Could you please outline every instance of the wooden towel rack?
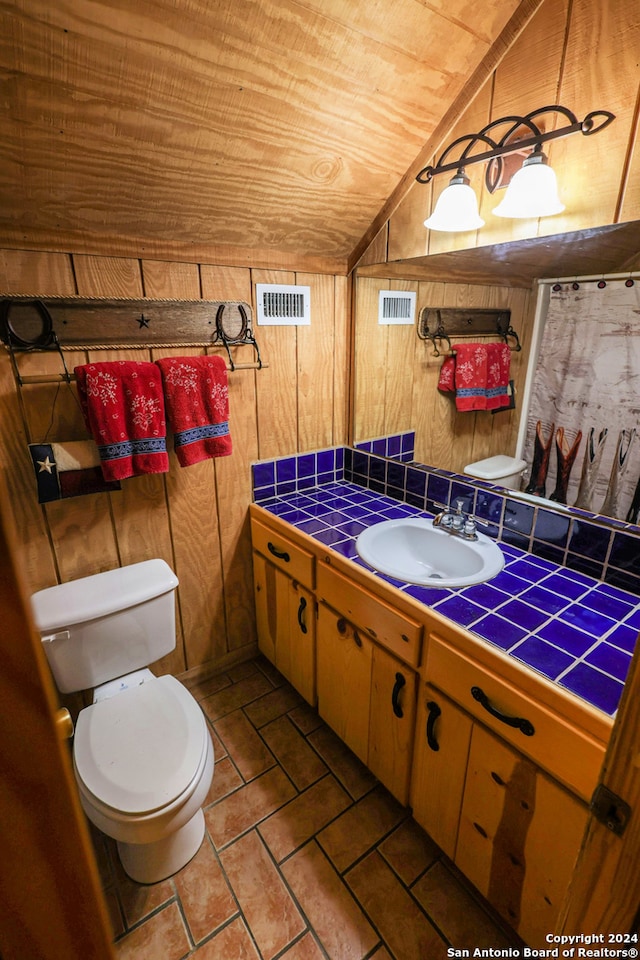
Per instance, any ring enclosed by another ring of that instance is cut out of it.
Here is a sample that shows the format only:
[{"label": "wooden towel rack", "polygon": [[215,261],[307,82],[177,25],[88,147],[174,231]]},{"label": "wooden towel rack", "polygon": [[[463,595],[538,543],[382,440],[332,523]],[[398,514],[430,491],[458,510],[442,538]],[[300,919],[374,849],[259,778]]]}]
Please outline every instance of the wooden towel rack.
[{"label": "wooden towel rack", "polygon": [[[224,347],[228,356],[227,371],[268,368],[269,364],[262,361],[258,346],[253,335],[251,306],[243,301],[191,301],[119,298],[115,299],[72,297],[41,299],[28,296],[17,296],[3,299],[0,304],[0,336],[10,355],[18,385],[69,382],[76,378],[66,367],[62,351],[138,350]],[[18,369],[15,352],[58,350],[64,369],[63,373],[23,376]],[[236,363],[231,356],[230,346],[251,345],[257,357],[255,362]]]},{"label": "wooden towel rack", "polygon": [[[503,310],[476,308],[461,309],[424,307],[420,312],[417,327],[417,335],[424,340],[430,340],[434,346],[434,356],[441,356],[437,343],[445,341],[450,351],[452,350],[451,337],[461,338],[497,336],[509,345],[515,353],[522,350],[518,334],[511,325],[511,311],[507,309]],[[515,346],[511,347],[510,340],[515,340]]]}]

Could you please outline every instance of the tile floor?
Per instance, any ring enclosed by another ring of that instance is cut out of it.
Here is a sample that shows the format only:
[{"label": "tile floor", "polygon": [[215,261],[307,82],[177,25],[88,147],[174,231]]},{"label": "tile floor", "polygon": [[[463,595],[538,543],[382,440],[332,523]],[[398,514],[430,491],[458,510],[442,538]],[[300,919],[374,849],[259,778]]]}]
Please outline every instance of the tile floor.
[{"label": "tile floor", "polygon": [[138,885],[124,875],[112,841],[95,831],[96,848],[119,960],[337,960],[442,960],[449,946],[459,948],[520,946],[515,934],[505,931],[461,880],[450,863],[411,818],[264,658],[258,658],[192,688],[212,727],[216,759],[214,779],[205,806],[207,835],[196,857],[173,878],[151,886]]}]

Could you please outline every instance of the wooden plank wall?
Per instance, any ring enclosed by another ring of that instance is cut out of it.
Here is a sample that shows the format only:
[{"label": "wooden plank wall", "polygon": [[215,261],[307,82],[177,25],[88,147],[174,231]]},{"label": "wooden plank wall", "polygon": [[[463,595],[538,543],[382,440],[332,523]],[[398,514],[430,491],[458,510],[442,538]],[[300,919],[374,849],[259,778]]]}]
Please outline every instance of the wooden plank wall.
[{"label": "wooden plank wall", "polygon": [[[43,297],[60,295],[243,300],[252,303],[255,282],[304,283],[311,287],[312,324],[308,327],[261,327],[255,331],[267,369],[229,373],[230,421],[234,455],[180,469],[172,451],[169,473],[123,480],[121,491],[38,505],[27,442],[80,439],[87,436],[73,385],[16,385],[7,352],[0,355],[0,455],[18,532],[28,588],[32,591],[60,582],[156,556],[165,559],[179,576],[177,649],[158,666],[175,674],[203,675],[250,656],[256,648],[255,622],[247,508],[251,500],[251,461],[345,443],[347,435],[347,332],[348,278],[188,263],[5,250],[0,252],[0,295],[23,294]],[[157,350],[65,352],[68,367],[93,360],[144,359],[202,351]],[[19,368],[24,375],[62,371],[58,354],[36,352],[19,355]],[[254,360],[253,349],[249,346],[234,348],[238,362]]]},{"label": "wooden plank wall", "polygon": [[[433,179],[431,186],[413,183],[404,194],[399,194],[395,212],[388,218],[388,260],[392,261],[447,251],[542,236],[640,219],[640,152],[637,148],[639,123],[640,71],[638,64],[640,24],[636,5],[625,0],[545,0],[481,89],[469,92],[475,96],[427,162],[435,163],[442,150],[460,136],[476,132],[489,121],[513,114],[521,115],[550,104],[564,105],[580,119],[595,110],[609,110],[617,117],[607,129],[591,136],[574,135],[545,145],[545,151],[558,176],[559,191],[567,210],[550,218],[520,221],[494,217],[491,211],[499,198],[489,195],[483,183],[484,164],[466,168],[480,201],[480,211],[486,226],[475,232],[452,234],[425,230],[423,222],[450,178],[446,173]],[[373,262],[367,252],[360,263]]]},{"label": "wooden plank wall", "polygon": [[[355,384],[355,440],[359,441],[405,430],[416,430],[416,459],[428,465],[459,471],[468,463],[499,453],[512,455],[515,450],[519,419],[518,401],[524,387],[533,325],[533,298],[529,290],[499,286],[390,280],[359,277],[356,281]],[[516,410],[493,414],[485,412],[457,412],[453,395],[440,393],[437,384],[443,357],[434,358],[432,342],[419,340],[414,325],[378,325],[378,298],[380,290],[412,290],[416,292],[417,313],[424,307],[489,308],[511,309],[511,322],[520,337],[522,351],[511,353],[511,373],[516,389]]]}]

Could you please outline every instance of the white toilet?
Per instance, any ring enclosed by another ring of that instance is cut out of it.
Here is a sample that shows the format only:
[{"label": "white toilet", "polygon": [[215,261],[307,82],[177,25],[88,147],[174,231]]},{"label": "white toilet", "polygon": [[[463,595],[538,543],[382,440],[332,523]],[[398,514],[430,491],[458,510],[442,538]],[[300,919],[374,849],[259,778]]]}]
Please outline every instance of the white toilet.
[{"label": "white toilet", "polygon": [[496,455],[467,465],[463,470],[466,475],[479,479],[489,481],[505,488],[519,490],[523,473],[527,465],[525,460],[505,455]]},{"label": "white toilet", "polygon": [[214,765],[213,746],[204,714],[188,690],[172,675],[156,677],[146,667],[175,648],[175,591],[179,580],[163,560],[153,559],[44,589],[31,597],[34,616],[56,684],[62,694],[92,688],[94,702],[79,713],[75,729],[73,761],[82,806],[90,821],[115,840],[125,872],[139,883],[154,883],[177,872],[195,855],[204,837],[205,826],[202,806],[211,783]]}]

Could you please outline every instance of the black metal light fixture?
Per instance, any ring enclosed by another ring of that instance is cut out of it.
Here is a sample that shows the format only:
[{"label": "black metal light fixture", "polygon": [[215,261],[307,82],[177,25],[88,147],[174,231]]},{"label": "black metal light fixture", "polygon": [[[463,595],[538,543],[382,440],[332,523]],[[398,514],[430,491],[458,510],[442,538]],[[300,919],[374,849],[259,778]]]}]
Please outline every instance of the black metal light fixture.
[{"label": "black metal light fixture", "polygon": [[[529,218],[554,215],[565,209],[558,196],[556,177],[542,149],[542,143],[577,133],[592,135],[610,124],[616,117],[608,111],[592,111],[580,122],[570,110],[558,105],[551,105],[536,110],[524,116],[509,116],[492,121],[476,133],[459,137],[446,148],[435,165],[423,168],[415,179],[421,183],[429,183],[433,177],[445,172],[456,171],[449,184],[440,195],[433,213],[424,223],[430,229],[454,232],[479,228],[485,222],[479,217],[477,200],[465,171],[469,165],[481,162],[487,163],[484,183],[491,194],[500,184],[505,171],[504,157],[531,149],[522,166],[511,178],[504,198],[492,212],[500,217]],[[547,114],[559,114],[569,122],[565,125],[545,132],[535,121]],[[495,131],[503,135],[495,140]]]}]

